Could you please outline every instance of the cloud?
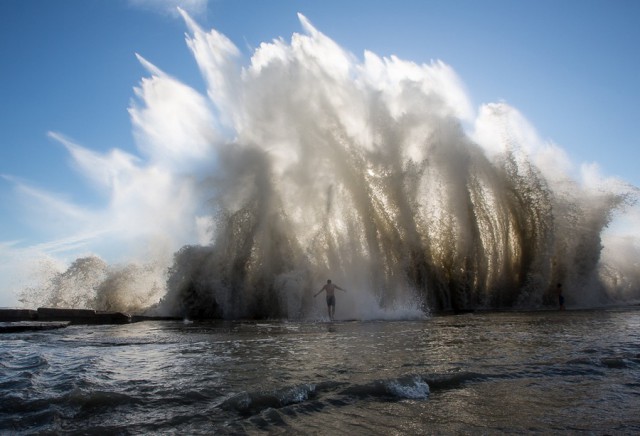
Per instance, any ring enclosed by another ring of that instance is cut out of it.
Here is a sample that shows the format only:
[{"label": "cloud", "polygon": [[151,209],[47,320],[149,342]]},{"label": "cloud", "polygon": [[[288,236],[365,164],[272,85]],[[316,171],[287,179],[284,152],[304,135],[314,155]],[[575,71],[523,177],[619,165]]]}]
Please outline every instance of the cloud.
[{"label": "cloud", "polygon": [[129,4],[133,7],[177,18],[181,15],[179,14],[178,7],[193,16],[202,16],[206,15],[208,4],[208,0],[129,0]]},{"label": "cloud", "polygon": [[70,202],[65,196],[47,191],[33,186],[25,182],[11,176],[3,175],[4,179],[13,184],[15,194],[19,202],[25,213],[23,216],[27,218],[40,230],[57,233],[66,231],[73,232],[80,228],[84,228],[86,224],[95,221],[95,216],[91,211],[83,207]]}]

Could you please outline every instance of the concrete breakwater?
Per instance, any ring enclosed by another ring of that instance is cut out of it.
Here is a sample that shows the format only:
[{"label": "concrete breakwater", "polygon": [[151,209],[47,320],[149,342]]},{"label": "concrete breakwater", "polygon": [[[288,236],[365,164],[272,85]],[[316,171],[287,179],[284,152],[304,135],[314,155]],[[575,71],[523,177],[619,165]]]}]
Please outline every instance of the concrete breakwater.
[{"label": "concrete breakwater", "polygon": [[148,320],[165,319],[139,315],[131,315],[120,312],[99,311],[86,309],[44,308],[38,308],[37,310],[27,309],[0,309],[0,333],[6,333],[19,331],[42,330],[65,327],[71,324],[97,325],[102,324],[123,324]]}]

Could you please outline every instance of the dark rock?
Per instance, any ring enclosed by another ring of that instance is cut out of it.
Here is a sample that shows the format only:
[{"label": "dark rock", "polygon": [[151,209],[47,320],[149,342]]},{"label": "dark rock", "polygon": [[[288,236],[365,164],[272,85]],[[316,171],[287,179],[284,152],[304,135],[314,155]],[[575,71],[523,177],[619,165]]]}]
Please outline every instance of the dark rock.
[{"label": "dark rock", "polygon": [[0,322],[5,322],[28,321],[37,319],[37,312],[33,310],[27,309],[0,309]]},{"label": "dark rock", "polygon": [[73,324],[121,324],[130,322],[130,317],[120,312],[96,312],[95,310],[81,309],[42,308],[37,309],[38,320],[43,321],[69,321]]}]

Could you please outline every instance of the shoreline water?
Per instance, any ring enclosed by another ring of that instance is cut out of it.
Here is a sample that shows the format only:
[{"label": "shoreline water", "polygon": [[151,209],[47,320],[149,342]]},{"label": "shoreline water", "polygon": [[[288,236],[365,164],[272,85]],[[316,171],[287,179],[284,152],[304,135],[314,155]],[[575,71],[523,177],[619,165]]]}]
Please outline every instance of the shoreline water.
[{"label": "shoreline water", "polygon": [[635,412],[640,386],[637,381],[640,374],[640,311],[635,307],[601,310],[500,312],[431,317],[423,320],[319,321],[254,320],[234,321],[153,321],[122,325],[71,326],[58,330],[1,335],[0,344],[4,376],[0,384],[0,430],[17,434],[85,432],[131,434],[168,433],[215,434],[331,434],[518,433],[523,432],[629,434],[640,431],[640,423]]},{"label": "shoreline water", "polygon": [[[0,333],[13,330],[12,324],[20,323],[28,331],[28,325],[33,325],[33,330],[43,329],[47,324],[54,325],[62,323],[67,323],[63,326],[74,324],[90,325],[109,324],[125,324],[146,321],[182,321],[186,319],[182,317],[144,315],[140,314],[131,314],[115,311],[98,311],[91,309],[50,308],[26,309],[14,308],[0,308]],[[452,310],[425,313],[426,317],[441,316],[453,316],[466,314],[548,312],[557,311],[557,308],[550,306],[535,308],[480,308],[456,311]],[[576,308],[569,309],[569,311],[594,311],[640,307],[640,303],[632,303],[630,304],[613,304],[605,306]],[[236,321],[241,322],[262,321],[249,319],[225,320],[224,319],[201,319],[189,321]],[[343,319],[337,321],[363,321],[355,319]]]}]

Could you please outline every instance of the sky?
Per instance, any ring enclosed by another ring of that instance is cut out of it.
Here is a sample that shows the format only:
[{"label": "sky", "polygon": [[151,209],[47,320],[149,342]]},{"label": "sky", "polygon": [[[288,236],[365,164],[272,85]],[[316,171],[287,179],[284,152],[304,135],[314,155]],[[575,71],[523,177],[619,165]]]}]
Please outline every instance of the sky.
[{"label": "sky", "polygon": [[[150,76],[139,56],[206,96],[206,85],[184,39],[188,28],[177,10],[178,5],[205,29],[215,28],[232,40],[246,60],[261,43],[281,37],[288,42],[294,32],[304,32],[296,13],[303,13],[315,27],[361,60],[365,49],[386,57],[393,55],[419,64],[442,60],[456,71],[475,107],[502,100],[522,113],[543,139],[563,148],[577,171],[581,164],[596,164],[602,174],[640,186],[637,163],[640,158],[640,83],[637,76],[640,69],[640,2],[633,0],[426,0],[408,1],[353,0],[347,1],[267,0],[2,0],[0,8],[0,306],[14,304],[16,260],[43,253],[64,264],[80,253],[97,251],[91,241],[106,230],[98,226],[77,230],[77,221],[87,221],[111,199],[106,191],[96,187],[70,158],[76,144],[106,155],[117,149],[135,156],[139,155],[129,110],[142,78]],[[118,249],[97,254],[118,261]]]}]

